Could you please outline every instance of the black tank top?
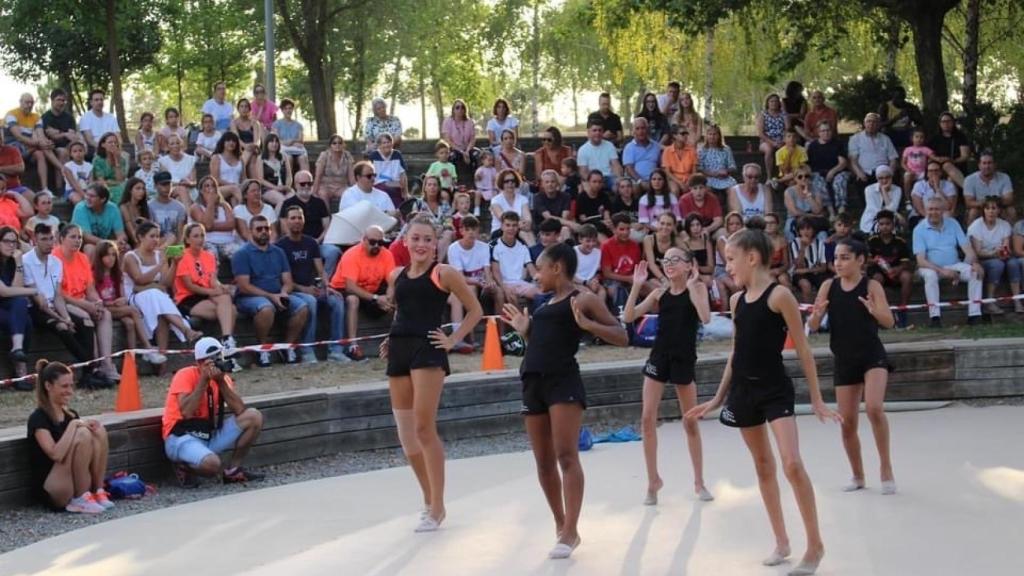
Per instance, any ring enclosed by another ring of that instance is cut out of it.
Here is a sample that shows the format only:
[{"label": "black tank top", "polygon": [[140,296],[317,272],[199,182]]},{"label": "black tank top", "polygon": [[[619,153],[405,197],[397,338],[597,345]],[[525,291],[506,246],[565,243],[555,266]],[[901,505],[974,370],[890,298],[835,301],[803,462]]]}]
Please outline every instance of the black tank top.
[{"label": "black tank top", "polygon": [[697,332],[700,321],[699,317],[690,297],[690,293],[688,289],[679,294],[674,295],[667,289],[659,299],[658,329],[651,355],[663,355],[676,358],[684,358],[690,360],[696,360],[696,344]]},{"label": "black tank top", "polygon": [[395,288],[396,311],[390,331],[390,336],[426,337],[430,331],[438,329],[442,324],[449,294],[436,285],[432,277],[438,264],[433,263],[426,272],[414,278],[408,276],[408,267],[404,268],[396,279]]},{"label": "black tank top", "polygon": [[734,382],[742,382],[751,377],[769,379],[784,377],[785,373],[781,354],[787,335],[787,327],[782,315],[772,311],[767,304],[770,296],[777,283],[771,283],[757,300],[748,303],[746,299],[747,289],[740,293],[734,314],[735,329],[732,362],[732,377]]},{"label": "black tank top", "polygon": [[245,144],[250,144],[254,142],[254,130],[251,126],[249,130],[244,130],[239,127],[237,131],[240,141]]},{"label": "black tank top", "polygon": [[859,358],[877,349],[881,344],[879,339],[877,322],[864,305],[859,301],[859,297],[868,298],[868,277],[862,277],[861,281],[850,291],[843,290],[840,279],[834,278],[828,293],[829,305],[828,313],[830,327],[830,349],[836,357]]},{"label": "black tank top", "polygon": [[578,373],[579,369],[576,356],[583,331],[576,322],[571,306],[571,299],[579,293],[575,290],[558,302],[546,302],[537,308],[532,316],[525,356],[520,372],[524,374],[535,374],[554,375]]}]

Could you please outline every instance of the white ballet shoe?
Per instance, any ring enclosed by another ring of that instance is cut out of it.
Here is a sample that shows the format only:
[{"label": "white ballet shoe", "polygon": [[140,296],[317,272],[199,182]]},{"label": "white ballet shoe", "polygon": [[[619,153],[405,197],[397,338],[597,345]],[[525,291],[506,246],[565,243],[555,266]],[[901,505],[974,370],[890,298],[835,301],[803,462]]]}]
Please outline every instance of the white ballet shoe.
[{"label": "white ballet shoe", "polygon": [[441,517],[436,519],[428,514],[421,519],[419,525],[415,528],[414,532],[420,533],[427,532],[432,532],[438,530],[445,517],[443,513]]},{"label": "white ballet shoe", "polygon": [[897,493],[897,486],[894,480],[887,481],[881,481],[881,495],[893,495]]},{"label": "white ballet shoe", "polygon": [[571,545],[566,543],[558,542],[549,553],[549,559],[568,559],[576,548],[580,545],[581,541],[580,537],[578,536]]},{"label": "white ballet shoe", "polygon": [[644,506],[656,506],[658,503],[658,493],[649,491],[646,496],[643,502]]},{"label": "white ballet shoe", "polygon": [[697,495],[700,501],[709,502],[714,500],[714,496],[705,488],[707,487],[703,487],[698,491]]},{"label": "white ballet shoe", "polygon": [[863,479],[852,478],[848,484],[841,488],[843,492],[854,492],[865,488],[865,483]]},{"label": "white ballet shoe", "polygon": [[813,562],[802,561],[795,567],[787,573],[787,576],[810,576],[815,574],[817,568],[821,561],[821,557],[817,557],[819,558]]},{"label": "white ballet shoe", "polygon": [[786,562],[786,558],[789,556],[791,552],[789,548],[777,549],[768,557],[761,562],[765,566],[777,566]]}]

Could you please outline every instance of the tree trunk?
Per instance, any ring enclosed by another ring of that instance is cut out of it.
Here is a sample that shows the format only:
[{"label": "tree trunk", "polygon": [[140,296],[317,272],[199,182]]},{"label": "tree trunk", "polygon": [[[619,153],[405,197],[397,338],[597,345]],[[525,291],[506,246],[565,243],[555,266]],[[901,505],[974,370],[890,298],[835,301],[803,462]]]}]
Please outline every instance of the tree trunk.
[{"label": "tree trunk", "polygon": [[571,91],[573,114],[573,123],[572,125],[574,128],[579,125],[578,116],[578,96],[579,88],[575,78],[571,82]]},{"label": "tree trunk", "polygon": [[316,122],[318,140],[328,140],[331,134],[336,133],[336,118],[334,108],[335,95],[333,83],[327,79],[322,60],[315,65],[306,64],[309,83],[313,103],[314,115]]},{"label": "tree trunk", "polygon": [[945,11],[939,9],[915,11],[909,23],[913,31],[916,65],[922,97],[922,110],[927,126],[934,127],[939,113],[948,108],[948,89],[942,53],[942,30]]},{"label": "tree trunk", "polygon": [[177,106],[179,113],[183,113],[183,70],[180,60],[176,64],[176,76],[177,98]]},{"label": "tree trunk", "polygon": [[886,50],[886,60],[884,74],[886,78],[896,77],[896,63],[901,44],[900,39],[900,35],[902,27],[902,21],[897,18],[891,19],[887,33]]},{"label": "tree trunk", "polygon": [[976,126],[977,118],[978,77],[979,59],[979,42],[980,22],[981,0],[968,0],[966,8],[966,28],[965,51],[963,58],[963,105],[966,118],[966,128],[969,134],[973,134]]},{"label": "tree trunk", "polygon": [[[391,82],[389,112],[391,115],[395,115],[395,110],[397,103],[397,97],[400,89],[401,73],[402,68],[401,55],[401,51],[396,51],[393,76]],[[359,41],[362,42],[361,38]]]},{"label": "tree trunk", "polygon": [[533,70],[532,71],[531,118],[531,132],[533,136],[537,136],[539,129],[539,116],[538,105],[540,85],[539,79],[540,65],[540,27],[539,10],[540,0],[533,0],[532,28],[532,44],[531,57]]},{"label": "tree trunk", "polygon": [[123,97],[123,91],[120,67],[118,39],[116,27],[116,0],[105,0],[105,14],[109,70],[112,86],[112,99],[123,142],[128,140]]},{"label": "tree trunk", "polygon": [[419,88],[421,108],[421,128],[420,139],[426,139],[426,128],[427,124],[426,117],[426,92],[425,81],[422,71],[419,74]]},{"label": "tree trunk", "polygon": [[[355,79],[356,89],[356,110],[355,125],[353,128],[353,139],[359,138],[362,134],[363,120],[362,116],[364,103],[367,99],[366,72],[366,49],[365,42],[360,35],[355,40],[355,47],[357,56],[356,61]],[[391,110],[393,115],[394,104],[394,100],[392,100]]]},{"label": "tree trunk", "polygon": [[705,81],[703,100],[703,115],[705,120],[711,118],[712,111],[713,89],[713,65],[715,45],[715,27],[712,26],[707,29],[705,41],[704,67]]}]

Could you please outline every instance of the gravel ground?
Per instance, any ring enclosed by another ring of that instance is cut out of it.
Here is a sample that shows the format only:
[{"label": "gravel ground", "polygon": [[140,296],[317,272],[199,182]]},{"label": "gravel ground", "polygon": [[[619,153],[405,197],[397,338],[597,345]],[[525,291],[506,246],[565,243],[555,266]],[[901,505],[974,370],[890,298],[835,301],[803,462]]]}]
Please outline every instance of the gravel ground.
[{"label": "gravel ground", "polygon": [[[263,481],[250,485],[225,485],[213,480],[205,480],[200,488],[188,490],[179,488],[173,481],[160,484],[156,495],[135,501],[119,501],[112,511],[96,516],[91,516],[49,512],[39,507],[4,510],[4,522],[0,524],[0,554],[67,532],[98,523],[173,506],[240,492],[330,477],[367,472],[405,465],[405,459],[398,448],[350,453],[341,453],[331,456],[259,468],[267,476]],[[517,431],[498,435],[446,442],[447,459],[457,459],[530,450],[526,433]],[[963,401],[956,404],[976,407],[1003,405],[1024,406],[1024,397]],[[636,422],[606,421],[591,427],[595,433],[615,430],[627,424],[636,426]]]}]

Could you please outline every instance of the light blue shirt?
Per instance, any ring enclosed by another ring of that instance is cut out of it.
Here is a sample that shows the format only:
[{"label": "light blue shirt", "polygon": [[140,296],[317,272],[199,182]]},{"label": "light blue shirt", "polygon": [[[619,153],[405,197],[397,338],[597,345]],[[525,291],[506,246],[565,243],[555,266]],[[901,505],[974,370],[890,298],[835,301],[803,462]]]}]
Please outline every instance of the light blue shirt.
[{"label": "light blue shirt", "polygon": [[623,164],[626,166],[633,165],[634,169],[641,180],[645,181],[649,180],[652,172],[658,165],[661,155],[661,147],[659,143],[649,139],[646,146],[640,144],[634,139],[625,146],[623,153]]},{"label": "light blue shirt", "polygon": [[915,255],[924,255],[927,260],[936,266],[945,267],[961,262],[957,247],[964,248],[968,246],[968,240],[957,220],[945,215],[941,227],[934,226],[926,219],[922,220],[915,228],[913,232],[913,251]]}]

